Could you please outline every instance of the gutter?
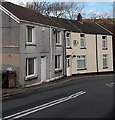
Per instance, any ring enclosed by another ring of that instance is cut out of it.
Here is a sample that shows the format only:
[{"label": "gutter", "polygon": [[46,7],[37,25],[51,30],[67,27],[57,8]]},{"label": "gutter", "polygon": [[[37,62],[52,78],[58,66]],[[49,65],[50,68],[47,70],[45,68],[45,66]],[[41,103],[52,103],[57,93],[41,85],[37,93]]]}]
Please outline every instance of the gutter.
[{"label": "gutter", "polygon": [[56,29],[60,28],[58,29],[64,30],[64,29],[59,27],[53,26],[48,25],[39,23],[29,21],[23,20],[20,19],[20,22],[24,23],[37,25],[50,28],[51,27]]},{"label": "gutter", "polygon": [[97,33],[96,36],[96,61],[97,73],[97,75],[99,71],[98,64],[98,52],[97,39]]}]

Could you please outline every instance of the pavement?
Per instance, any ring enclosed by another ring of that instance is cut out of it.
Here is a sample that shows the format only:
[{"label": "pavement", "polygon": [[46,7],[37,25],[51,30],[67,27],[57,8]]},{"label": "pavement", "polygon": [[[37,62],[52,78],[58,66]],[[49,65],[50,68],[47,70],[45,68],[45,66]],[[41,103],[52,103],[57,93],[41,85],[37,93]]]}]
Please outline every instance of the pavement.
[{"label": "pavement", "polygon": [[0,98],[5,98],[11,96],[17,95],[18,94],[22,94],[22,93],[34,91],[39,89],[53,86],[66,83],[66,82],[70,82],[74,80],[78,80],[79,81],[83,79],[92,77],[105,75],[106,76],[107,75],[108,77],[108,74],[101,74],[97,75],[96,74],[92,75],[79,75],[73,76],[65,77],[52,81],[45,83],[45,82],[38,85],[28,87],[24,87],[10,88],[3,88],[2,91],[2,96],[0,96]]}]

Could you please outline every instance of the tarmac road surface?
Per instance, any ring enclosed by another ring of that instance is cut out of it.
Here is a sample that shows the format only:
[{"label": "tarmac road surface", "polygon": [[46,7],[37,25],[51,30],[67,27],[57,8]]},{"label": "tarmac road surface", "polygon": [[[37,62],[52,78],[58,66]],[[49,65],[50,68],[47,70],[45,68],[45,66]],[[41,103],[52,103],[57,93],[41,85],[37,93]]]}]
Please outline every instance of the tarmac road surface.
[{"label": "tarmac road surface", "polygon": [[46,88],[42,88],[35,91],[28,92],[6,98],[3,99],[3,119],[12,119],[10,120],[21,118],[108,118],[110,119],[115,118],[115,106],[114,101],[115,87],[115,74],[111,74],[107,75],[104,75],[94,76],[87,78],[78,79],[64,83],[55,85],[54,86],[50,86]]}]

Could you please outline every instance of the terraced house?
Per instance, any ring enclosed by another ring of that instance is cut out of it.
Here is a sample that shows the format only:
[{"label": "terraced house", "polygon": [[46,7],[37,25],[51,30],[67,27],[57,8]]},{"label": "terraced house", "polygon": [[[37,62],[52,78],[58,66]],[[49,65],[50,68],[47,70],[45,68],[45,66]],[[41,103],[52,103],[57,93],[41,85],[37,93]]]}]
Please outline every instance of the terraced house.
[{"label": "terraced house", "polygon": [[112,38],[112,33],[106,29],[99,25],[95,23],[91,23],[83,22],[81,14],[78,14],[77,18],[76,16],[76,20],[69,20],[65,19],[53,18],[55,21],[66,29],[66,35],[65,33],[66,41],[66,55],[67,67],[66,65],[67,76],[73,75],[76,74],[92,73],[103,72],[108,72],[113,71],[113,57]]},{"label": "terraced house", "polygon": [[59,78],[64,76],[65,74],[65,67],[64,69],[65,64],[64,57],[65,59],[64,39],[64,35],[63,28],[62,28],[51,19],[40,14],[32,10],[7,2],[3,2],[0,6],[0,10],[2,11],[2,49],[2,70],[7,70],[8,66],[14,69],[16,69],[17,77],[17,85],[24,85],[39,84],[39,83]]},{"label": "terraced house", "polygon": [[93,23],[84,23],[82,20],[82,16],[79,14],[76,20],[70,20],[59,18],[51,17],[47,17],[40,14],[32,10],[7,2],[3,2],[0,6],[0,10],[2,13],[2,24],[0,23],[2,26],[0,29],[2,29],[2,70],[6,70],[10,67],[16,70],[17,76],[17,85],[22,85],[20,86],[37,84],[57,79],[67,75],[70,76],[76,74],[92,73],[103,72],[108,72],[113,71],[113,63],[112,40],[112,33],[97,24]]}]

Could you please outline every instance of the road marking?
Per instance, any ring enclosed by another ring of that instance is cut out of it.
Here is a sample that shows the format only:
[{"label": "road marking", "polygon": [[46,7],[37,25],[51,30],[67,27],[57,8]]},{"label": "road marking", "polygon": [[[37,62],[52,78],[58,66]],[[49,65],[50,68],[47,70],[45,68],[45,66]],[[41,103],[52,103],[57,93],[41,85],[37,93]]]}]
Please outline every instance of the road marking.
[{"label": "road marking", "polygon": [[17,119],[22,117],[36,112],[50,107],[61,103],[75,98],[86,93],[86,91],[82,92],[84,91],[79,91],[81,92],[78,92],[69,96],[61,98],[62,99],[55,100],[45,104],[31,108],[17,113],[15,114],[13,114],[3,118],[2,120],[7,120],[5,119],[9,120],[7,119],[12,120]]},{"label": "road marking", "polygon": [[106,85],[110,87],[114,87],[113,86],[115,83],[114,81],[113,83],[107,84]]}]

